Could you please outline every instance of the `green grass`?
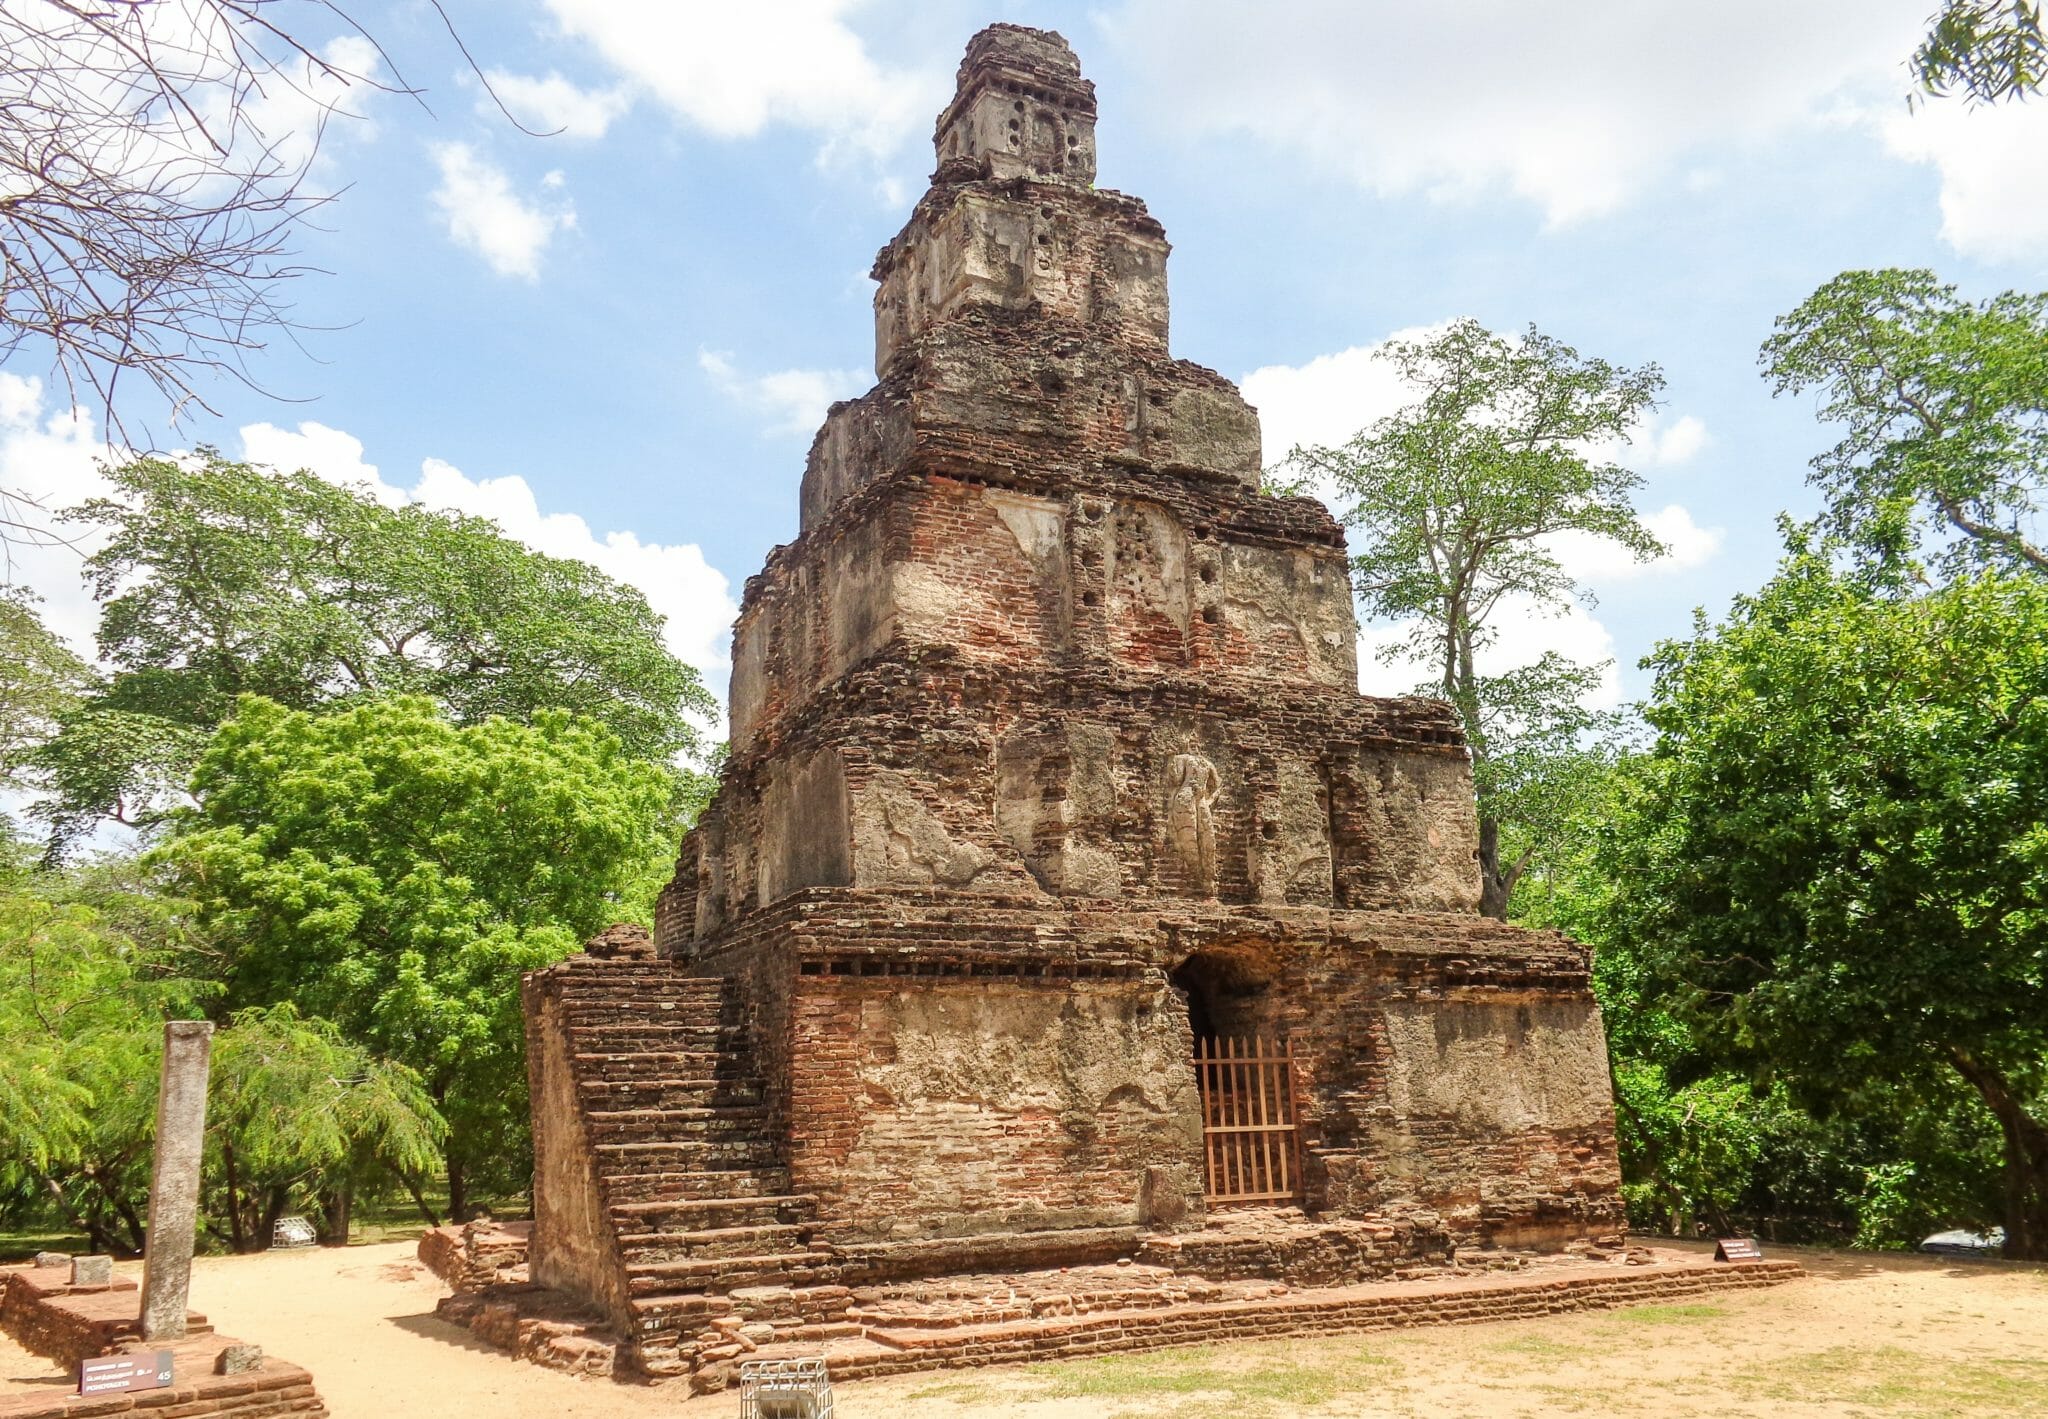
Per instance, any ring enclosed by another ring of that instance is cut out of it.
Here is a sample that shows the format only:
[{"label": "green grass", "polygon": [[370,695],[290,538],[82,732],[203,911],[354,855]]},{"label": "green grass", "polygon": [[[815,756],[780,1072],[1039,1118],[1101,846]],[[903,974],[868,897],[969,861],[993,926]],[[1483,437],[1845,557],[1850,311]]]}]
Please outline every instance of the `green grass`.
[{"label": "green grass", "polygon": [[1903,1419],[1977,1415],[2035,1414],[2048,1412],[2048,1358],[1948,1358],[1891,1347],[1870,1348],[1845,1346],[1779,1360],[1769,1367],[1738,1377],[1739,1386],[1760,1398],[1785,1401],[1845,1403]]},{"label": "green grass", "polygon": [[38,1252],[47,1251],[83,1254],[87,1249],[87,1239],[81,1234],[62,1232],[28,1231],[0,1232],[0,1264],[29,1260]]},{"label": "green grass", "polygon": [[1188,1349],[1052,1363],[1033,1367],[1031,1373],[1043,1382],[1041,1397],[1134,1400],[1172,1396],[1204,1396],[1213,1401],[1209,1408],[1177,1408],[1175,1413],[1190,1416],[1289,1413],[1326,1404],[1343,1395],[1385,1387],[1395,1360],[1363,1348],[1310,1363],[1272,1356],[1261,1349],[1237,1350],[1234,1359],[1205,1346]]},{"label": "green grass", "polygon": [[1538,1336],[1526,1336],[1496,1344],[1492,1348],[1497,1351],[1512,1354],[1558,1359],[1568,1358],[1582,1353],[1583,1347],[1572,1345]]},{"label": "green grass", "polygon": [[1711,1304],[1690,1303],[1686,1304],[1648,1305],[1611,1311],[1609,1318],[1628,1323],[1650,1325],[1679,1325],[1724,1318],[1731,1313],[1723,1307]]},{"label": "green grass", "polygon": [[950,1381],[925,1386],[910,1392],[905,1398],[913,1400],[951,1400],[963,1406],[984,1406],[992,1402],[995,1393],[988,1384],[972,1381]]}]

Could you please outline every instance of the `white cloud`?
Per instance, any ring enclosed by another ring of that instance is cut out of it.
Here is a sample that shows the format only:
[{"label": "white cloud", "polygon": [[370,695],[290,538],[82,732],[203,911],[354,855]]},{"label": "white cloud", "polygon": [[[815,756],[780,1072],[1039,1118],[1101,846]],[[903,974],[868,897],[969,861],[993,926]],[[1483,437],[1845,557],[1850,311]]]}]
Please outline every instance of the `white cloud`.
[{"label": "white cloud", "polygon": [[[1375,358],[1384,341],[1316,357],[1299,366],[1265,366],[1244,376],[1240,388],[1261,414],[1262,458],[1270,467],[1296,446],[1336,446],[1417,397],[1387,361]],[[1574,580],[1594,588],[1648,574],[1688,571],[1706,563],[1720,550],[1723,530],[1699,527],[1686,507],[1673,504],[1643,515],[1643,523],[1669,548],[1666,556],[1642,564],[1611,541],[1588,534],[1564,533],[1547,540],[1550,549]],[[1541,607],[1527,598],[1506,598],[1494,616],[1501,635],[1478,656],[1480,672],[1494,674],[1533,662],[1553,650],[1583,664],[1610,661],[1614,655],[1613,636],[1591,611],[1576,602],[1562,609]],[[1693,415],[1655,416],[1638,427],[1630,444],[1600,451],[1642,467],[1679,465],[1696,455],[1710,441],[1704,423]],[[1360,685],[1369,694],[1403,694],[1431,678],[1432,666],[1403,655],[1390,665],[1380,663],[1378,652],[1404,642],[1414,623],[1363,625],[1360,643]],[[1610,708],[1621,700],[1618,668],[1608,666],[1595,705]],[[1397,330],[1387,340],[1415,340],[1441,333],[1446,324]],[[1340,501],[1332,487],[1311,489],[1338,511]]]},{"label": "white cloud", "polygon": [[723,138],[751,137],[774,124],[809,130],[824,139],[823,159],[844,152],[884,155],[921,128],[945,101],[946,75],[893,69],[878,63],[844,19],[856,0],[787,0],[774,4],[678,4],[671,0],[548,0],[549,8],[566,34],[589,43],[617,72],[692,125]]},{"label": "white cloud", "polygon": [[1683,415],[1667,423],[1657,418],[1639,429],[1633,442],[1635,462],[1647,466],[1671,466],[1688,462],[1711,442],[1703,421],[1692,415]]},{"label": "white cloud", "polygon": [[367,117],[369,105],[380,92],[375,88],[381,59],[375,43],[360,35],[342,35],[318,49],[324,65],[298,55],[281,61],[280,71],[243,100],[242,116],[248,123],[244,142],[261,145],[271,158],[290,169],[309,162],[332,133],[335,119],[346,119],[349,135],[362,142],[374,137],[375,129]]},{"label": "white cloud", "polygon": [[1904,160],[1935,165],[1940,177],[1941,236],[1953,249],[1972,258],[2048,266],[2048,106],[2038,102],[2014,102],[1973,108],[1953,99],[1922,104],[1909,114],[1896,105],[1872,114],[1888,151]]},{"label": "white cloud", "polygon": [[1641,522],[1667,547],[1666,555],[1647,562],[1637,561],[1627,550],[1611,540],[1588,533],[1570,532],[1557,534],[1547,540],[1547,547],[1574,580],[1595,586],[1645,575],[1690,571],[1708,563],[1719,551],[1725,536],[1724,529],[1699,526],[1688,509],[1677,503],[1642,515]]},{"label": "white cloud", "polygon": [[1387,342],[1423,340],[1444,332],[1449,322],[1394,331],[1386,340],[1316,357],[1301,366],[1272,365],[1252,371],[1240,380],[1241,391],[1259,412],[1262,432],[1262,460],[1267,467],[1279,462],[1296,446],[1339,446],[1379,418],[1395,413],[1415,396],[1390,362],[1375,357]]},{"label": "white cloud", "polygon": [[831,404],[862,392],[871,381],[861,371],[793,369],[752,377],[740,375],[729,352],[699,349],[698,365],[725,396],[762,421],[764,435],[810,437],[817,429]]},{"label": "white cloud", "polygon": [[[1604,664],[1600,685],[1589,700],[1591,709],[1612,709],[1621,703],[1621,685],[1612,633],[1585,608],[1575,603],[1559,611],[1541,607],[1526,598],[1505,598],[1493,619],[1501,632],[1495,641],[1476,652],[1475,667],[1481,675],[1496,675],[1533,663],[1552,650],[1581,665]],[[1402,696],[1436,680],[1441,672],[1426,661],[1403,653],[1390,664],[1382,662],[1381,651],[1402,645],[1418,622],[1367,624],[1360,628],[1360,687],[1366,694]]]},{"label": "white cloud", "polygon": [[1557,225],[1611,211],[1660,178],[1682,179],[1710,149],[1762,142],[1796,125],[1818,121],[1849,92],[1896,102],[1906,81],[1901,64],[1924,30],[1929,0],[1723,0],[1710,4],[1646,4],[1639,0],[1584,0],[1567,6],[1488,0],[1457,4],[1309,4],[1247,6],[1232,0],[1128,0],[1103,26],[1155,92],[1147,105],[1189,136],[1238,130],[1302,154],[1377,193],[1457,200],[1508,192],[1536,204]]},{"label": "white cloud", "polygon": [[513,190],[508,175],[464,143],[450,142],[431,145],[442,179],[430,198],[443,215],[449,235],[457,244],[479,253],[496,274],[537,280],[541,257],[557,232],[575,227],[575,213],[567,203],[551,209],[523,201]]},{"label": "white cloud", "polygon": [[[494,68],[485,75],[491,91],[520,123],[537,131],[575,139],[595,140],[603,137],[611,123],[631,107],[632,97],[623,87],[585,90],[553,71],[541,77],[523,76]],[[480,96],[477,109],[488,117],[496,117],[497,107],[489,94]]]},{"label": "white cloud", "polygon": [[39,610],[47,624],[83,656],[93,657],[98,608],[81,583],[83,558],[98,546],[99,538],[91,530],[57,522],[54,513],[107,491],[98,463],[110,454],[84,411],[49,407],[42,380],[0,371],[0,489],[23,500],[10,509],[8,514],[35,527],[34,533],[10,536],[0,568],[0,581],[27,587],[44,598]]},{"label": "white cloud", "polygon": [[430,507],[492,518],[509,536],[547,555],[583,561],[640,590],[653,609],[667,618],[663,637],[672,652],[704,674],[708,685],[722,700],[729,671],[729,637],[737,609],[727,577],[709,565],[698,545],[647,542],[631,531],[595,532],[583,518],[572,513],[543,511],[530,485],[517,475],[474,479],[441,459],[424,459],[419,478],[409,490],[385,480],[376,466],[365,461],[363,443],[345,432],[309,420],[292,432],[264,423],[243,427],[244,459],[283,469],[306,469],[334,483],[365,487],[388,507],[414,502]]}]

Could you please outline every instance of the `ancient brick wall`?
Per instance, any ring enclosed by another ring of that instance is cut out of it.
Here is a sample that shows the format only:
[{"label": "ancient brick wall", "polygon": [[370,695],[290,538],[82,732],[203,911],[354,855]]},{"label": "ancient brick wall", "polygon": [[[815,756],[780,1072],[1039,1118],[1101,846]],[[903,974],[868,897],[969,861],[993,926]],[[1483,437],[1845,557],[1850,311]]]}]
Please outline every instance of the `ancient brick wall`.
[{"label": "ancient brick wall", "polygon": [[[853,1277],[1122,1254],[1144,1227],[1196,1226],[1204,1216],[1203,1124],[1190,1054],[1197,1033],[1291,1039],[1297,1061],[1306,1209],[1359,1224],[1323,1260],[1365,1270],[1467,1248],[1611,1238],[1621,1220],[1606,1053],[1581,947],[1478,917],[1477,826],[1469,753],[1450,705],[1358,694],[1356,628],[1342,529],[1321,503],[1262,491],[1258,416],[1222,376],[1169,354],[1165,233],[1137,199],[1095,189],[1094,92],[1057,35],[997,25],[974,39],[939,130],[933,185],[876,262],[877,385],[829,412],[804,469],[801,533],[746,584],[734,637],[731,756],[658,904],[655,938],[669,971],[556,972],[583,1003],[551,1044],[547,989],[528,997],[537,1036],[536,1119],[565,1139],[577,1117],[596,1147],[613,1238],[574,1242],[578,1284],[592,1285],[614,1243],[642,1363],[676,1371],[740,1341],[719,1331],[706,1288],[774,1277],[821,1295]],[[639,1091],[635,1043],[675,1034],[661,1012],[709,1008],[725,1010],[715,1049],[741,1053],[759,1105],[675,1107],[683,1082]],[[541,1185],[564,1229],[603,1228],[575,1171],[544,1143]],[[550,1083],[548,1058],[585,1072],[581,1101]],[[703,1214],[773,1216],[740,1229],[758,1256]],[[647,1108],[593,1106],[646,1093]]]},{"label": "ancient brick wall", "polygon": [[[533,1229],[528,1240],[527,1261],[531,1280],[580,1298],[623,1323],[627,1317],[622,1261],[600,1189],[586,1116],[593,1105],[579,1094],[559,993],[546,976],[534,976],[525,987],[526,1040],[534,1144]],[[613,1008],[621,1022],[638,1017],[632,1001],[619,999]]]},{"label": "ancient brick wall", "polygon": [[139,1292],[133,1279],[117,1276],[109,1286],[71,1286],[66,1268],[0,1268],[0,1327],[26,1350],[71,1368],[88,1358],[130,1350],[171,1351],[174,1380],[172,1386],[123,1394],[85,1396],[40,1385],[20,1391],[0,1390],[0,1415],[7,1419],[84,1419],[135,1412],[171,1419],[201,1419],[230,1414],[237,1419],[272,1419],[286,1415],[320,1419],[327,1413],[307,1370],[275,1357],[259,1356],[252,1367],[230,1374],[214,1374],[220,1352],[243,1343],[215,1333],[202,1314],[188,1312],[186,1337],[164,1344],[140,1342]]},{"label": "ancient brick wall", "polygon": [[989,1233],[1138,1225],[1139,1183],[1148,1167],[1170,1168],[1199,1203],[1200,1134],[1186,1016],[1161,974],[1152,972],[1123,979],[995,976],[802,976],[796,993],[794,1052],[805,1061],[789,1105],[801,1124],[791,1143],[793,1186],[816,1195],[835,1238],[905,1240]]},{"label": "ancient brick wall", "polygon": [[307,1370],[274,1360],[266,1360],[259,1371],[225,1376],[202,1373],[166,1388],[122,1394],[83,1396],[73,1393],[50,1393],[46,1388],[22,1393],[0,1393],[0,1419],[103,1419],[107,1416],[133,1414],[172,1419],[210,1419],[217,1415],[243,1419],[322,1419],[328,1413]]}]

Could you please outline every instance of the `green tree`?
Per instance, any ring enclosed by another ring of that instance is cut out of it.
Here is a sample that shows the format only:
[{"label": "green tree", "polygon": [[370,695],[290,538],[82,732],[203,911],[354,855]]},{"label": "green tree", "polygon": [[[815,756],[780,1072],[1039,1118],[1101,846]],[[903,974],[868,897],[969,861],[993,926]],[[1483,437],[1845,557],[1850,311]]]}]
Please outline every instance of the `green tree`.
[{"label": "green tree", "polygon": [[1567,574],[1553,547],[1559,534],[1580,533],[1615,542],[1641,559],[1664,551],[1632,506],[1640,476],[1594,451],[1626,441],[1655,403],[1663,379],[1654,365],[1632,370],[1586,356],[1535,329],[1509,339],[1466,319],[1421,340],[1391,342],[1381,353],[1422,398],[1367,428],[1342,447],[1295,449],[1287,462],[1301,481],[1332,484],[1349,506],[1344,518],[1355,530],[1354,582],[1367,615],[1413,625],[1405,643],[1389,649],[1388,661],[1408,654],[1439,668],[1427,688],[1459,708],[1472,749],[1479,798],[1482,911],[1503,918],[1517,882],[1543,847],[1569,774],[1557,772],[1596,721],[1584,706],[1602,667],[1579,666],[1555,655],[1500,677],[1480,674],[1477,657],[1498,638],[1500,614],[1519,605],[1555,612],[1592,597]]},{"label": "green tree", "polygon": [[1990,566],[2048,574],[2048,552],[2039,533],[2040,500],[2048,487],[2048,295],[2007,292],[1973,306],[1925,269],[1843,272],[1776,323],[1778,332],[1763,347],[1761,361],[1776,393],[1819,391],[1821,417],[1845,427],[1841,442],[1813,460],[1811,481],[1825,495],[1825,526],[1877,564],[1898,568],[1923,555],[1950,575]]},{"label": "green tree", "polygon": [[1909,60],[1909,67],[1923,94],[1939,97],[1958,92],[1973,102],[1995,102],[2039,92],[2048,77],[2048,34],[2044,34],[2040,0],[1947,0],[1932,18],[1929,33]]},{"label": "green tree", "polygon": [[18,587],[0,586],[0,788],[18,789],[26,786],[24,772],[34,751],[55,733],[60,717],[78,703],[92,685],[91,669],[42,623],[32,594]]},{"label": "green tree", "polygon": [[654,879],[649,863],[673,851],[666,829],[672,784],[666,770],[628,754],[610,729],[561,711],[540,711],[528,725],[497,718],[456,726],[423,696],[377,701],[317,715],[247,696],[202,756],[191,785],[199,806],[177,823],[158,856],[191,895],[224,954],[219,970],[232,1009],[286,1002],[338,1024],[346,1039],[417,1070],[450,1129],[446,1157],[452,1208],[463,1214],[469,1177],[495,1160],[512,1172],[526,1133],[520,975],[563,958],[586,935],[621,917],[645,916],[647,901],[628,897]]},{"label": "green tree", "polygon": [[162,1020],[196,1015],[212,988],[184,972],[204,952],[183,904],[156,893],[131,859],[106,860],[57,872],[34,870],[14,844],[0,860],[0,1174],[86,1236],[96,1249],[141,1250]]},{"label": "green tree", "polygon": [[2048,1076],[2048,581],[1985,572],[1917,596],[1885,591],[1888,581],[1840,574],[1825,552],[1795,534],[1780,574],[1757,595],[1738,599],[1728,621],[1654,653],[1655,688],[1645,714],[1658,734],[1631,808],[1636,821],[1617,851],[1616,937],[1671,988],[1665,997],[1702,1050],[1762,1082],[1782,1080],[1804,1105],[1849,1108],[1881,1088],[1936,1099],[1960,1082],[1997,1123],[2003,1145],[2003,1209],[2009,1255],[2048,1257],[2048,1134],[2039,1105]]},{"label": "green tree", "polygon": [[302,1017],[290,1003],[239,1010],[215,1039],[208,1102],[209,1213],[217,1236],[238,1253],[269,1247],[275,1224],[296,1198],[326,1207],[334,1225],[329,1238],[340,1244],[347,1240],[347,1208],[335,1203],[378,1166],[408,1177],[428,1172],[438,1163],[447,1128],[414,1072],[344,1040],[333,1023]]},{"label": "green tree", "polygon": [[275,475],[206,452],[195,467],[148,457],[108,471],[116,492],[68,514],[103,531],[105,542],[86,564],[89,583],[103,606],[98,650],[114,671],[106,687],[65,718],[62,732],[39,755],[57,796],[47,810],[59,847],[107,813],[142,828],[158,824],[211,732],[244,693],[308,711],[397,694],[427,695],[457,724],[477,724],[495,715],[526,722],[547,710],[570,710],[610,727],[629,755],[663,764],[703,747],[687,716],[716,710],[693,669],[677,661],[661,643],[661,620],[638,593],[585,564],[543,556],[508,538],[486,520],[409,505],[393,509],[304,472]]}]

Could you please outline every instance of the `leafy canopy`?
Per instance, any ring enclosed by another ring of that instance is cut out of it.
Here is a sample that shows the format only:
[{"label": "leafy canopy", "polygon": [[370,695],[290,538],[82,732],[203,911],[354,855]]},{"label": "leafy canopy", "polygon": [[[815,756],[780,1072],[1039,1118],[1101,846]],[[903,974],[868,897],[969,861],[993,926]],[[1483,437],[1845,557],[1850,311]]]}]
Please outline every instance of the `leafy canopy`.
[{"label": "leafy canopy", "polygon": [[68,514],[103,531],[105,542],[87,563],[88,582],[103,605],[98,648],[115,673],[41,756],[60,794],[52,815],[62,835],[79,833],[104,812],[144,826],[156,822],[209,734],[243,694],[257,694],[293,709],[312,709],[392,695],[425,695],[459,725],[499,716],[525,722],[548,710],[569,710],[607,726],[630,756],[663,763],[703,747],[687,716],[716,710],[693,669],[677,661],[661,642],[662,621],[637,592],[583,563],[542,556],[507,537],[486,520],[409,504],[395,509],[304,472],[273,475],[204,450],[194,466],[148,457],[108,471],[116,492]]},{"label": "leafy canopy", "polygon": [[[1523,604],[1554,612],[1590,597],[1565,570],[1555,551],[1560,534],[1582,534],[1613,541],[1641,559],[1664,551],[1633,508],[1640,477],[1609,457],[1654,407],[1663,377],[1653,364],[1633,370],[1587,356],[1532,327],[1511,339],[1465,318],[1421,339],[1392,342],[1380,352],[1421,397],[1339,446],[1295,449],[1287,460],[1301,482],[1334,486],[1354,535],[1353,579],[1367,615],[1411,625],[1405,643],[1382,653],[1390,661],[1411,655],[1439,668],[1426,690],[1454,702],[1464,719],[1480,796],[1483,909],[1501,916],[1516,881],[1556,820],[1579,743],[1595,721],[1584,707],[1602,667],[1578,666],[1555,654],[1504,675],[1486,676],[1477,668],[1478,655],[1497,640],[1502,615]],[[1502,860],[1502,825],[1520,825],[1525,841],[1515,862]]]},{"label": "leafy canopy", "polygon": [[2040,0],[1947,0],[1933,17],[1929,33],[1909,61],[1910,72],[1925,94],[1940,97],[1959,92],[1972,102],[1990,103],[2037,93],[2048,79],[2048,32],[2044,32]]},{"label": "leafy canopy", "polygon": [[191,897],[222,950],[219,971],[231,1009],[287,1002],[338,1024],[345,1039],[418,1070],[455,1133],[451,1148],[462,1157],[487,1153],[518,1133],[525,1092],[519,976],[563,957],[584,937],[616,919],[644,914],[652,863],[673,851],[664,829],[672,786],[667,770],[630,755],[607,727],[557,710],[542,710],[529,725],[495,717],[470,726],[450,723],[429,700],[415,695],[317,715],[246,696],[200,759],[191,784],[199,806],[179,819],[156,857]]},{"label": "leafy canopy", "polygon": [[2040,528],[2041,499],[2048,490],[2048,295],[2008,293],[1972,305],[1926,270],[1846,271],[1776,322],[1778,332],[1762,348],[1762,362],[1777,394],[1818,390],[1821,418],[1845,426],[1841,442],[1812,461],[1812,481],[1825,495],[1827,528],[1877,564],[1899,569],[1923,556],[1951,575],[1986,566],[2048,574],[2048,548]]},{"label": "leafy canopy", "polygon": [[60,717],[75,706],[93,684],[92,670],[48,629],[37,612],[33,595],[18,587],[0,586],[0,789],[26,787],[25,771],[35,748],[55,733]]},{"label": "leafy canopy", "polygon": [[[219,984],[196,976],[213,956],[189,903],[167,894],[132,860],[111,860],[55,871],[33,871],[10,858],[0,884],[0,1193],[45,1198],[96,1247],[142,1249],[164,1021],[192,1016],[218,996]],[[238,1012],[215,1036],[209,1092],[205,1208],[210,1227],[239,1250],[266,1244],[276,1212],[346,1179],[383,1168],[418,1173],[433,1167],[445,1126],[413,1071],[343,1041],[334,1027],[283,1006]]]},{"label": "leafy canopy", "polygon": [[1616,923],[1626,947],[1673,987],[1666,997],[1710,1053],[1763,1077],[1782,1077],[1804,1100],[1827,1105],[1882,1083],[1930,1090],[1939,1071],[1975,1089],[2006,1132],[2015,1171],[2008,1180],[2007,1232],[2017,1255],[2048,1251],[2048,1139],[2025,1102],[2041,1095],[2048,1052],[2048,580],[1985,573],[1916,597],[1889,595],[1835,570],[1825,553],[1796,538],[1779,576],[1755,596],[1739,599],[1727,623],[1655,652],[1656,686],[1645,713],[1659,736],[1628,810],[1635,827],[1618,846]]}]

